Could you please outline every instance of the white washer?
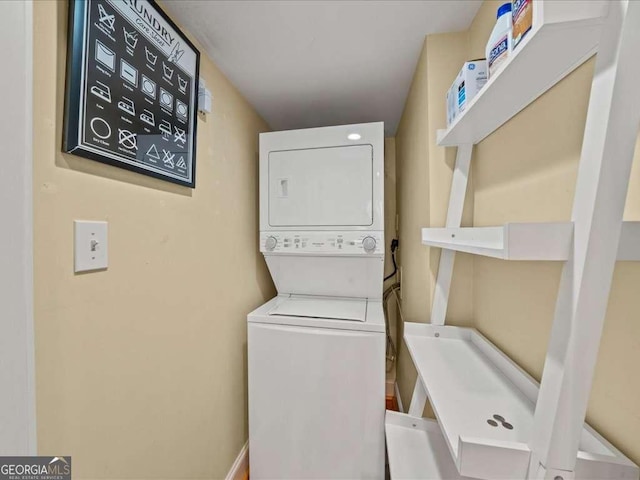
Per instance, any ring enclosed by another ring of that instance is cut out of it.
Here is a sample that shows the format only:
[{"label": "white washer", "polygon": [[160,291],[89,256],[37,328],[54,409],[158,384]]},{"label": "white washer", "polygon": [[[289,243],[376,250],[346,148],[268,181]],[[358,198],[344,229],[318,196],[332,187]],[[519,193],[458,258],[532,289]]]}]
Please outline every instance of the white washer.
[{"label": "white washer", "polygon": [[250,465],[251,477],[257,479],[331,479],[384,478],[384,438],[385,326],[381,302],[384,259],[384,196],[383,123],[374,123],[261,134],[260,139],[260,247],[278,291],[278,296],[248,315],[248,349]]}]

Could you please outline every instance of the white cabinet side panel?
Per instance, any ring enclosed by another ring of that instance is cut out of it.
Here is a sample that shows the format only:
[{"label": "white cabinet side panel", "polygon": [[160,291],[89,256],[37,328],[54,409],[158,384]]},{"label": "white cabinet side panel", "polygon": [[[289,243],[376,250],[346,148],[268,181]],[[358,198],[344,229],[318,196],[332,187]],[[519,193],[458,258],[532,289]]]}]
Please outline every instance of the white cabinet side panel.
[{"label": "white cabinet side panel", "polygon": [[31,455],[36,453],[33,322],[32,157],[31,143],[32,127],[32,3],[20,0],[0,2],[0,43],[11,47],[4,48],[2,73],[0,79],[3,110],[11,113],[0,118],[0,141],[3,157],[0,163],[0,217],[2,224],[0,231],[0,314],[0,383],[2,387],[0,398],[0,455]]},{"label": "white cabinet side panel", "polygon": [[384,458],[385,370],[384,366],[385,340],[384,332],[377,333],[250,323],[248,327],[250,472],[255,479],[384,478]]}]

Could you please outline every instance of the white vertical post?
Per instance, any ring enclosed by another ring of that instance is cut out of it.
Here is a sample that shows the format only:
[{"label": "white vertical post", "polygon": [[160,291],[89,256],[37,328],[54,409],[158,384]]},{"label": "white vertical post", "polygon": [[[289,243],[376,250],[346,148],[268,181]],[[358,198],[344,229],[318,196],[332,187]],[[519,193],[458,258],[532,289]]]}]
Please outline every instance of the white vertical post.
[{"label": "white vertical post", "polygon": [[583,143],[572,216],[574,224],[574,247],[572,255],[563,270],[553,326],[536,409],[531,448],[533,452],[529,477],[534,478],[572,478],[587,408],[616,258],[634,149],[640,123],[640,92],[637,81],[640,76],[640,64],[637,53],[640,49],[640,1],[618,1],[611,4],[609,16],[606,21],[597,57]]},{"label": "white vertical post", "polygon": [[34,348],[33,321],[33,273],[32,158],[32,1],[15,0],[0,2],[0,43],[12,47],[4,49],[2,74],[0,78],[0,93],[4,110],[11,113],[0,118],[0,144],[2,148],[2,160],[0,164],[0,271],[0,383],[0,455],[32,455],[36,453]]},{"label": "white vertical post", "polygon": [[[474,144],[462,144],[457,147],[456,161],[453,175],[446,221],[446,227],[459,227],[461,224],[467,186],[470,163]],[[435,325],[444,325],[445,321],[455,257],[455,251],[442,249],[440,257],[438,273],[435,288],[430,322]],[[408,413],[413,416],[421,417],[426,403],[427,395],[419,376],[416,380]]]},{"label": "white vertical post", "polygon": [[[472,144],[458,145],[455,168],[453,176],[446,222],[446,227],[453,228],[461,225],[463,211],[468,180],[468,176],[473,148]],[[431,315],[431,324],[444,326],[446,314],[456,251],[443,249],[441,253]]]},{"label": "white vertical post", "polygon": [[409,415],[416,417],[422,417],[422,416],[427,399],[427,394],[422,382],[418,374],[414,388],[408,412]]}]

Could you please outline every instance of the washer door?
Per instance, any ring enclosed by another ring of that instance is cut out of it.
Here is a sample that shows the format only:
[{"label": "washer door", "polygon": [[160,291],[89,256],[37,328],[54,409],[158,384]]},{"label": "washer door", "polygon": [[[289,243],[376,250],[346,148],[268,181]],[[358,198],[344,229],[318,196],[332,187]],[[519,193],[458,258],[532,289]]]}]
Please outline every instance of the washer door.
[{"label": "washer door", "polygon": [[250,469],[252,479],[343,479],[384,478],[384,414],[385,410],[384,387],[384,333],[376,333],[249,323],[248,330]]},{"label": "washer door", "polygon": [[340,320],[348,320],[364,322],[366,320],[367,306],[367,300],[360,298],[343,298],[297,295],[292,295],[291,297],[280,303],[269,311],[269,315],[335,319]]}]

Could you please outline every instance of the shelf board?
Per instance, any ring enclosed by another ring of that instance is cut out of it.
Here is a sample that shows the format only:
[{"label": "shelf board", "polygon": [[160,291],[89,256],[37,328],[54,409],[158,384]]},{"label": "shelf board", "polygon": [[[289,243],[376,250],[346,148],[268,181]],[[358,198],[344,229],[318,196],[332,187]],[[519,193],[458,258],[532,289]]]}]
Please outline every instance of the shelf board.
[{"label": "shelf board", "polygon": [[[405,339],[407,346],[443,431],[446,442],[461,474],[479,478],[526,478],[530,453],[527,443],[532,434],[534,403],[519,389],[477,348],[476,343],[481,337],[475,330],[452,327],[436,327],[429,325],[405,323]],[[465,455],[469,454],[476,458],[472,451],[474,444],[482,446],[502,445],[504,457],[500,462],[467,463]],[[495,415],[501,415],[513,428],[491,426],[488,422]]]},{"label": "shelf board", "polygon": [[573,225],[570,221],[565,223],[508,223],[502,226],[490,227],[432,228],[422,228],[422,243],[425,245],[508,260],[554,260],[561,261],[568,260],[572,245]]},{"label": "shelf board", "polygon": [[392,480],[416,480],[429,479],[458,480],[460,477],[448,451],[447,446],[437,423],[431,420],[417,418],[397,412],[387,411],[385,419],[385,430],[389,463],[390,476]]},{"label": "shelf board", "polygon": [[[532,261],[566,261],[571,253],[573,234],[573,225],[570,221],[562,223],[508,223],[501,226],[483,227],[439,228],[422,228],[422,241],[423,245],[507,260]],[[623,222],[617,257],[617,261],[640,261],[640,222]]]},{"label": "shelf board", "polygon": [[589,0],[569,2],[560,2],[545,0],[537,0],[534,4],[533,28],[498,72],[492,76],[484,87],[471,101],[465,110],[448,129],[438,131],[438,144],[442,146],[455,146],[461,144],[476,144],[492,133],[579,66],[596,52],[599,42],[602,23],[608,12],[610,2]]},{"label": "shelf board", "polygon": [[[424,386],[443,433],[445,442],[460,475],[476,478],[526,478],[531,451],[528,446],[533,429],[534,411],[539,385],[503,353],[474,329],[406,322],[405,327],[405,342]],[[637,478],[639,470],[635,465],[590,428],[586,425],[582,437],[576,467],[576,479],[580,472],[591,479],[593,472],[609,472],[603,478]],[[510,425],[505,425],[498,419],[493,427],[487,420],[495,420],[494,414],[501,417]]]}]

